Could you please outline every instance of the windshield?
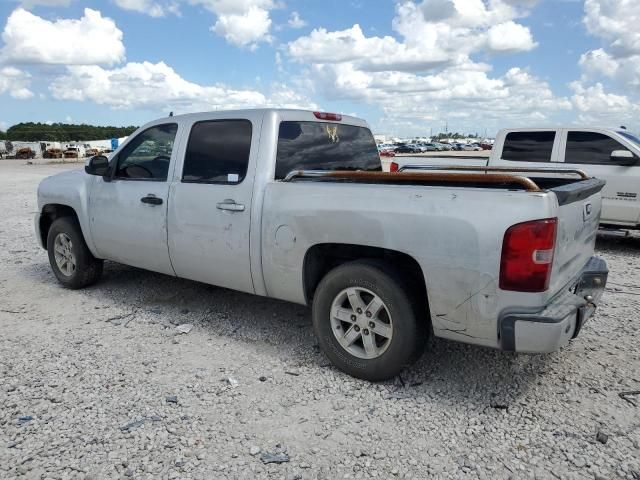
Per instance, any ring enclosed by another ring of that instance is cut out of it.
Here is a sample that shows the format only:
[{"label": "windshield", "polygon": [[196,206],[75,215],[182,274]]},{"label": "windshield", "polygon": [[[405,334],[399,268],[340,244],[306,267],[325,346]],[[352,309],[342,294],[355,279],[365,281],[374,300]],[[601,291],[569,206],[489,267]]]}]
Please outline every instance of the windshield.
[{"label": "windshield", "polygon": [[618,131],[618,133],[635,144],[636,147],[640,148],[640,139],[636,136],[632,134],[625,131]]}]

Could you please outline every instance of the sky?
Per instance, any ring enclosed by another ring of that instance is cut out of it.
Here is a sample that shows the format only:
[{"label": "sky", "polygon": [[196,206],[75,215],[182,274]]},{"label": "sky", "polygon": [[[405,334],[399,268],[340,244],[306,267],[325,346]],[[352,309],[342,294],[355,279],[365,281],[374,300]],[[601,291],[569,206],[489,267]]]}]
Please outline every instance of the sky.
[{"label": "sky", "polygon": [[90,0],[0,0],[0,131],[24,121],[78,123],[121,126],[138,125],[168,114],[244,108],[279,107],[312,109],[355,115],[367,119],[375,133],[398,135],[428,135],[446,130],[492,136],[500,128],[573,124],[614,126],[625,125],[637,132],[640,128],[640,0]]}]

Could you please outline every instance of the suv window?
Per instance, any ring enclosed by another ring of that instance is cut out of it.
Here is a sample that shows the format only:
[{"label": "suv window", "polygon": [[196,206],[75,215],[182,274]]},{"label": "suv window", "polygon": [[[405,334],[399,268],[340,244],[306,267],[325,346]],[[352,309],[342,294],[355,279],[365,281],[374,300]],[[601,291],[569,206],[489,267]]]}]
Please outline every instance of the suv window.
[{"label": "suv window", "polygon": [[580,164],[616,164],[616,161],[611,161],[611,153],[616,150],[629,150],[616,140],[606,135],[594,132],[568,131],[565,163]]},{"label": "suv window", "polygon": [[142,132],[130,141],[118,155],[117,167],[115,174],[115,178],[166,181],[177,128],[177,124],[164,124],[152,127]]},{"label": "suv window", "polygon": [[211,183],[238,184],[245,178],[248,166],[252,136],[252,123],[247,120],[215,120],[199,122],[194,125],[189,138],[184,164],[182,181],[189,183]]},{"label": "suv window", "polygon": [[375,141],[369,129],[355,126],[336,123],[284,121],[280,124],[276,162],[275,179],[283,179],[290,171],[299,169],[314,170],[349,170],[382,171],[381,162]]},{"label": "suv window", "polygon": [[502,159],[507,160],[527,162],[550,162],[556,133],[553,131],[530,131],[528,132],[511,132],[506,135],[502,155]]}]

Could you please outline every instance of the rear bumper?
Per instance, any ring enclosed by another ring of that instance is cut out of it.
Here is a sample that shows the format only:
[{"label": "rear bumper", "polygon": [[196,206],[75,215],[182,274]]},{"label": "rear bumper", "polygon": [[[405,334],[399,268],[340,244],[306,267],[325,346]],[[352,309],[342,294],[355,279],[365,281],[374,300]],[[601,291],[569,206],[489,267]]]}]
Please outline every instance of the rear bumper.
[{"label": "rear bumper", "polygon": [[583,325],[594,313],[605,288],[608,274],[608,269],[605,261],[597,257],[592,257],[570,288],[553,298],[551,302],[542,309],[534,312],[524,312],[510,311],[502,314],[499,321],[499,331],[502,350],[529,353],[545,353],[555,351],[562,347],[578,335]]}]

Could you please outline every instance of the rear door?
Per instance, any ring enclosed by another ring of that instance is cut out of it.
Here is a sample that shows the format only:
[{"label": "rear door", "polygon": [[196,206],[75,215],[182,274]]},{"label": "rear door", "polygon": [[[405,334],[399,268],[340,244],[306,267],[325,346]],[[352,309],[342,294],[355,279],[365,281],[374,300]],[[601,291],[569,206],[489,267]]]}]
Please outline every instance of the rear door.
[{"label": "rear door", "polygon": [[640,165],[628,166],[620,165],[619,161],[611,158],[611,153],[616,150],[631,150],[620,140],[612,137],[608,132],[604,131],[577,129],[566,129],[563,135],[564,166],[583,169],[592,176],[606,180],[607,183],[602,192],[603,204],[601,221],[605,223],[618,223],[634,225],[640,223]]},{"label": "rear door", "polygon": [[188,140],[182,149],[182,162],[176,170],[176,177],[170,195],[170,205],[168,217],[169,239],[169,250],[173,266],[178,276],[237,290],[254,293],[250,264],[250,232],[253,183],[258,155],[261,117],[250,113],[241,118],[205,119],[191,123]]}]

